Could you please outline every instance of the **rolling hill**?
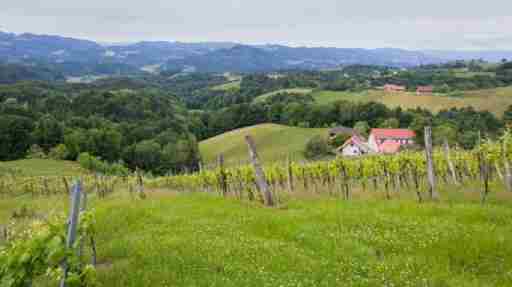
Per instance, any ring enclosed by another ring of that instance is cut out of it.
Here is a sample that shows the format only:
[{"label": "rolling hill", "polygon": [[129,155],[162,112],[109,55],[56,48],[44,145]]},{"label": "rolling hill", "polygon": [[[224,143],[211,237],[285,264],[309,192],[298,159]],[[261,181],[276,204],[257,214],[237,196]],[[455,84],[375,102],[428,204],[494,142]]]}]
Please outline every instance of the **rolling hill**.
[{"label": "rolling hill", "polygon": [[254,138],[261,160],[265,163],[276,161],[285,160],[289,154],[295,160],[299,160],[303,159],[302,152],[308,140],[314,136],[327,134],[327,129],[313,129],[292,127],[274,124],[261,124],[228,132],[201,142],[199,145],[201,154],[205,163],[210,164],[215,162],[218,155],[223,153],[227,165],[235,165],[248,160],[248,152],[244,137],[246,135],[250,135]]},{"label": "rolling hill", "polygon": [[414,93],[403,93],[387,94],[383,91],[373,90],[355,93],[351,92],[319,91],[314,93],[313,97],[318,104],[329,104],[336,101],[345,100],[359,102],[370,102],[370,101],[382,103],[389,107],[415,108],[419,107],[428,109],[434,112],[455,107],[459,108],[471,106],[477,110],[487,110],[500,117],[510,104],[512,106],[512,87],[507,87],[486,90],[466,91],[459,97],[451,97],[435,94],[418,96]]},{"label": "rolling hill", "polygon": [[307,70],[329,69],[354,64],[400,67],[411,67],[420,65],[446,62],[456,60],[484,59],[498,63],[504,58],[510,58],[512,51],[476,51],[472,52],[450,51],[418,51],[390,48],[367,49],[359,48],[315,47],[291,47],[280,45],[242,45],[231,42],[207,42],[187,43],[171,41],[144,41],[135,43],[107,44],[92,41],[54,35],[40,35],[28,33],[18,34],[0,32],[0,61],[30,64],[41,62],[54,65],[58,71],[75,76],[93,74],[130,74],[141,72],[141,68],[154,67],[171,70],[207,72],[263,72],[300,69]]},{"label": "rolling hill", "polygon": [[327,48],[321,47],[312,48],[300,47],[290,47],[278,45],[251,46],[246,45],[238,45],[228,49],[220,49],[204,54],[193,55],[179,59],[170,59],[166,65],[168,69],[174,70],[192,67],[199,72],[242,72],[246,73],[255,72],[264,72],[284,70],[314,70],[335,68],[344,65],[360,64],[367,65],[377,65],[399,67],[409,67],[429,63],[441,63],[438,59],[425,55],[421,52],[396,49]]}]

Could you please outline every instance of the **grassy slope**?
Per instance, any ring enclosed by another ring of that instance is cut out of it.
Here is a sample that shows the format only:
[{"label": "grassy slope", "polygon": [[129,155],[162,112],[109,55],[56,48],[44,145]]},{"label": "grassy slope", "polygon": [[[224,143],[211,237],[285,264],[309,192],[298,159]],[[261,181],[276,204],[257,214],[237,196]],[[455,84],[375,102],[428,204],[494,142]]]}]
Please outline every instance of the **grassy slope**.
[{"label": "grassy slope", "polygon": [[312,89],[300,88],[293,88],[291,89],[283,89],[272,92],[267,93],[259,96],[254,99],[255,102],[259,102],[263,101],[269,97],[280,93],[284,93],[303,94],[307,94],[312,92]]},{"label": "grassy slope", "polygon": [[283,160],[290,154],[296,159],[302,159],[302,152],[307,141],[312,137],[316,135],[326,135],[327,129],[311,129],[291,127],[273,124],[262,124],[255,126],[228,132],[201,142],[199,146],[203,159],[207,163],[212,163],[220,153],[224,153],[226,163],[231,164],[237,164],[241,161],[246,161],[248,158],[248,152],[244,137],[249,134],[253,137],[256,143],[260,157],[264,162]]},{"label": "grassy slope", "polygon": [[234,81],[212,87],[211,90],[220,90],[224,91],[231,90],[239,90],[240,88],[241,81],[239,80],[235,80],[237,81]]},{"label": "grassy slope", "polygon": [[[221,198],[213,194],[183,193],[178,195],[163,191],[149,192],[146,200],[135,200],[127,194],[119,192],[99,201],[92,195],[89,203],[96,211],[97,233],[96,237],[99,260],[99,279],[103,286],[338,286],[445,286],[449,287],[512,286],[512,234],[510,197],[500,203],[496,198],[498,191],[490,194],[490,202],[485,208],[479,205],[477,192],[453,191],[452,196],[471,195],[472,200],[453,200],[443,192],[443,202],[419,204],[411,200],[401,199],[385,200],[374,197],[380,193],[366,192],[373,199],[345,201],[318,195],[286,200],[286,205],[277,209],[264,208],[256,204]],[[28,197],[26,199],[0,200],[0,211],[13,210],[23,201],[30,209],[63,211],[69,200],[64,197],[41,198],[35,199]],[[0,223],[9,214],[0,212]],[[55,286],[54,282],[40,285]]]},{"label": "grassy slope", "polygon": [[452,107],[459,107],[471,106],[479,110],[487,110],[492,112],[499,116],[501,116],[508,106],[512,104],[512,87],[492,89],[487,90],[469,91],[465,92],[463,97],[458,98],[436,95],[426,96],[417,96],[413,93],[403,93],[387,94],[382,91],[367,91],[359,93],[344,92],[324,91],[315,92],[313,96],[318,103],[323,104],[328,104],[338,100],[347,100],[361,102],[366,102],[373,101],[382,103],[390,107],[414,108],[419,107],[426,108],[435,112]]},{"label": "grassy slope", "polygon": [[29,176],[54,176],[58,175],[63,176],[72,176],[81,174],[83,171],[77,163],[68,161],[60,161],[45,159],[24,159],[26,160],[21,160],[4,162],[0,162],[0,168],[16,169],[16,170],[20,171],[22,175]]}]

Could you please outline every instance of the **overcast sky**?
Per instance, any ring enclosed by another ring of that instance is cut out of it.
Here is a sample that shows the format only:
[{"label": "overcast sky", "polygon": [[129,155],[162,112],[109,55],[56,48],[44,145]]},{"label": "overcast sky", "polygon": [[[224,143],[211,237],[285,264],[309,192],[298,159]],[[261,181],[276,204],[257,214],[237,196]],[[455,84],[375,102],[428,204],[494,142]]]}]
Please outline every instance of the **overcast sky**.
[{"label": "overcast sky", "polygon": [[366,48],[389,47],[416,49],[512,49],[512,0],[506,0],[285,0],[84,0],[6,0],[1,3],[0,16],[0,30],[18,33],[26,32],[62,35],[90,39],[105,42],[130,42],[142,40],[215,41],[232,41],[253,44],[268,43],[311,46],[360,47]]}]

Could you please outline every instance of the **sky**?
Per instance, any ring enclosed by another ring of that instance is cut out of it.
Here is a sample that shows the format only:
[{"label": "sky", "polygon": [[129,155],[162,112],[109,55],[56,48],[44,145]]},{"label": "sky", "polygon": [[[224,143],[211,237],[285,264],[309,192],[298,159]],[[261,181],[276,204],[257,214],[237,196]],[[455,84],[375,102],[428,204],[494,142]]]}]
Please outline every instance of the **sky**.
[{"label": "sky", "polygon": [[166,0],[7,0],[2,3],[0,11],[0,30],[17,33],[29,32],[39,34],[49,34],[88,39],[103,42],[133,42],[143,40],[157,40],[190,42],[211,41],[229,41],[250,44],[282,44],[294,46],[316,46],[372,48],[387,47],[414,49],[512,50],[512,0],[506,0],[285,0],[188,0],[184,1]]}]

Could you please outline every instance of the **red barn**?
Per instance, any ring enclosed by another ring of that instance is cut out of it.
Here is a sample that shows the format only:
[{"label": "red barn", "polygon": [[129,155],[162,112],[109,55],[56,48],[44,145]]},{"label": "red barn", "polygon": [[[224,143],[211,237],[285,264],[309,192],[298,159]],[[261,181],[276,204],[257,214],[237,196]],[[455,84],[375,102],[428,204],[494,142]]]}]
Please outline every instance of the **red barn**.
[{"label": "red barn", "polygon": [[414,131],[406,129],[383,129],[379,128],[377,129],[372,129],[369,137],[368,144],[375,152],[384,153],[394,153],[398,151],[402,146],[414,144],[414,139],[416,135]]}]

